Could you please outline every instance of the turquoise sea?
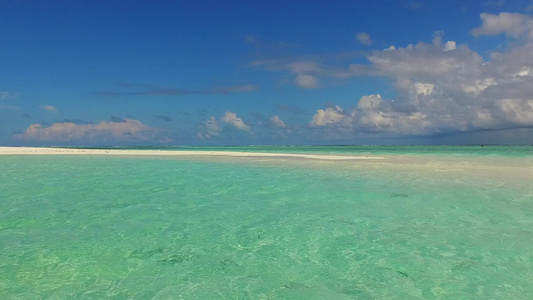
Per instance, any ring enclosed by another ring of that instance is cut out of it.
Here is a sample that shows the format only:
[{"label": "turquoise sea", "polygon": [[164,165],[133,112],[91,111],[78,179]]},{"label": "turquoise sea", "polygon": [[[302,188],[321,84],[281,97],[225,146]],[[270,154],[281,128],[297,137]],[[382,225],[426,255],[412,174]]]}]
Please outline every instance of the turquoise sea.
[{"label": "turquoise sea", "polygon": [[[186,148],[197,150],[379,155],[407,157],[394,163],[367,161],[322,161],[301,159],[247,158],[64,156],[0,156],[0,299],[529,299],[533,293],[533,183],[533,146],[441,147],[258,147]],[[412,165],[421,156],[423,163]]]}]

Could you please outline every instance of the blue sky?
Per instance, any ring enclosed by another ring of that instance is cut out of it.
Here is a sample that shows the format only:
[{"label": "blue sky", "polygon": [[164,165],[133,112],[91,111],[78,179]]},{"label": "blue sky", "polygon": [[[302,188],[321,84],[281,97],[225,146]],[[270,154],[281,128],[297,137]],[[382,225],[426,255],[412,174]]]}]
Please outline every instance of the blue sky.
[{"label": "blue sky", "polygon": [[529,1],[405,1],[399,0],[357,1],[63,1],[0,0],[0,145],[210,145],[291,144],[533,144],[533,3]]}]

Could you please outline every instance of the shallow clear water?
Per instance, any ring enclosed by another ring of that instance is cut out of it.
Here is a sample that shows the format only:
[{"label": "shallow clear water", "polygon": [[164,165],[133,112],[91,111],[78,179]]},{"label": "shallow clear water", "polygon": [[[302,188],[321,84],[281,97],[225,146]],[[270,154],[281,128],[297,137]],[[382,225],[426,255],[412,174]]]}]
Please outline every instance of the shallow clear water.
[{"label": "shallow clear water", "polygon": [[294,299],[372,299],[395,298],[420,299],[525,299],[533,293],[533,190],[527,182],[503,181],[492,178],[458,177],[436,172],[433,176],[411,170],[332,168],[336,165],[295,165],[273,162],[255,164],[252,159],[245,162],[85,156],[3,156],[0,162],[0,299],[52,298],[183,299],[287,298]]}]

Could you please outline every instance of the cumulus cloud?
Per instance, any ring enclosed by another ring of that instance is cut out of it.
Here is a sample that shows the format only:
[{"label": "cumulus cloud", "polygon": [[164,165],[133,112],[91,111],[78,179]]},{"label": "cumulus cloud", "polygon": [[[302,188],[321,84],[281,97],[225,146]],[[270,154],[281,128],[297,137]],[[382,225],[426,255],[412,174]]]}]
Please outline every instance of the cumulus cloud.
[{"label": "cumulus cloud", "polygon": [[221,121],[230,124],[236,128],[240,129],[241,130],[250,132],[250,127],[242,121],[242,119],[237,117],[235,113],[227,111],[223,117],[222,116]]},{"label": "cumulus cloud", "polygon": [[280,119],[281,118],[277,115],[275,115],[270,118],[270,123],[272,127],[277,128],[285,128],[287,127],[284,121]]},{"label": "cumulus cloud", "polygon": [[279,137],[286,138],[290,137],[291,134],[293,134],[293,129],[299,130],[297,129],[299,128],[294,128],[290,126],[288,126],[283,120],[282,121],[278,115],[275,115],[270,118],[270,128],[274,130],[276,135]]},{"label": "cumulus cloud", "polygon": [[24,133],[19,134],[15,136],[16,139],[28,141],[71,142],[79,141],[90,142],[115,141],[145,141],[150,139],[157,131],[156,129],[142,124],[140,121],[126,118],[124,122],[101,121],[99,124],[78,124],[71,122],[62,122],[54,123],[49,126],[44,126],[41,124],[31,124]]},{"label": "cumulus cloud", "polygon": [[369,132],[379,132],[396,133],[416,135],[420,134],[424,134],[427,126],[427,116],[423,113],[418,111],[404,112],[396,110],[390,105],[390,102],[384,102],[380,95],[363,96],[359,101],[357,108],[353,113],[353,121],[357,129]]},{"label": "cumulus cloud", "polygon": [[449,51],[457,49],[456,48],[456,42],[454,41],[447,41],[444,46],[443,50],[445,51]]},{"label": "cumulus cloud", "polygon": [[524,37],[530,40],[533,40],[533,16],[517,13],[513,13],[503,12],[497,15],[486,13],[482,13],[480,16],[482,22],[481,26],[473,29],[471,33],[475,36],[489,35],[487,36],[497,35],[503,33],[508,36],[514,38],[519,38]]},{"label": "cumulus cloud", "polygon": [[[348,128],[348,123],[355,132],[378,132],[396,135],[432,135],[453,132],[502,129],[533,126],[533,77],[530,71],[533,67],[533,44],[525,44],[503,53],[494,52],[489,61],[485,61],[479,54],[464,45],[457,46],[455,42],[449,41],[443,45],[440,40],[433,39],[432,43],[422,43],[372,52],[367,58],[371,64],[368,74],[391,78],[398,96],[393,99],[383,99],[379,94],[362,97],[353,111],[347,112],[337,106],[317,111],[311,124],[317,126],[327,125]],[[435,35],[440,39],[443,35]]]},{"label": "cumulus cloud", "polygon": [[224,116],[217,120],[214,116],[211,116],[210,119],[203,123],[199,125],[199,130],[196,136],[201,139],[205,139],[220,136],[224,133],[223,132],[229,129],[228,127],[233,128],[250,133],[250,134],[254,135],[250,128],[241,118],[237,117],[236,113],[231,112],[227,111]]},{"label": "cumulus cloud", "polygon": [[315,115],[314,115],[312,120],[310,124],[313,125],[317,126],[321,126],[334,123],[338,123],[342,120],[343,120],[345,116],[343,110],[343,109],[338,106],[334,105],[336,106],[326,108],[325,110],[319,109]]},{"label": "cumulus cloud", "polygon": [[222,130],[221,126],[219,125],[217,120],[212,116],[212,117],[199,126],[199,132],[197,133],[197,137],[201,139],[206,139],[218,136],[221,134]]},{"label": "cumulus cloud", "polygon": [[356,38],[361,44],[366,45],[371,45],[372,43],[372,41],[370,37],[371,36],[366,33],[362,32],[358,32],[357,34],[356,32]]},{"label": "cumulus cloud", "polygon": [[444,31],[435,32],[430,42],[420,42],[401,47],[392,45],[386,49],[372,51],[366,54],[367,63],[356,63],[341,67],[338,63],[320,59],[269,60],[255,61],[257,65],[273,71],[289,72],[297,78],[304,76],[310,76],[319,82],[324,78],[342,79],[364,76],[387,78],[395,92],[394,98],[384,99],[377,92],[354,100],[355,109],[346,110],[335,104],[317,111],[310,124],[314,129],[323,128],[322,132],[335,128],[341,130],[343,135],[365,133],[384,133],[389,136],[422,135],[428,136],[464,132],[477,132],[485,130],[503,130],[513,128],[533,128],[533,36],[533,17],[515,13],[502,13],[495,15],[481,14],[481,25],[471,31],[474,36],[503,34],[521,40],[502,52],[491,52],[487,59],[464,44],[444,39]]}]

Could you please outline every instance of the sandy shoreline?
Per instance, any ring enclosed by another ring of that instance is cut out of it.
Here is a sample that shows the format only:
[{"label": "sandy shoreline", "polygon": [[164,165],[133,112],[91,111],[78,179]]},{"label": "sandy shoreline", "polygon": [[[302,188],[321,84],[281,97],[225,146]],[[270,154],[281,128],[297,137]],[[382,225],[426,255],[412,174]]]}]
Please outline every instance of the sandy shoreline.
[{"label": "sandy shoreline", "polygon": [[94,149],[72,148],[57,148],[35,147],[0,147],[0,155],[89,155],[144,156],[216,156],[239,157],[258,157],[281,158],[299,158],[323,160],[381,160],[385,157],[373,156],[334,155],[320,154],[301,154],[279,153],[246,152],[226,151],[201,151],[179,150],[136,150],[114,149]]},{"label": "sandy shoreline", "polygon": [[100,149],[67,148],[25,147],[0,147],[0,156],[42,156],[77,156],[128,157],[137,157],[199,159],[273,165],[281,161],[283,166],[304,167],[315,167],[336,170],[377,170],[389,172],[400,172],[404,174],[426,174],[429,178],[433,176],[442,176],[446,174],[452,178],[467,180],[471,178],[490,178],[503,182],[510,182],[515,181],[529,184],[533,170],[533,157],[520,157],[486,156],[475,157],[461,155],[457,156],[411,155],[398,154],[390,155],[346,155],[282,153],[223,151],[166,150]]}]

